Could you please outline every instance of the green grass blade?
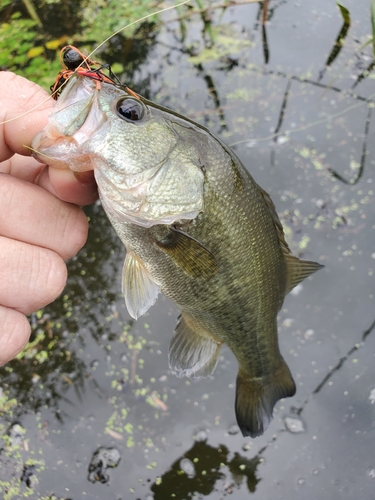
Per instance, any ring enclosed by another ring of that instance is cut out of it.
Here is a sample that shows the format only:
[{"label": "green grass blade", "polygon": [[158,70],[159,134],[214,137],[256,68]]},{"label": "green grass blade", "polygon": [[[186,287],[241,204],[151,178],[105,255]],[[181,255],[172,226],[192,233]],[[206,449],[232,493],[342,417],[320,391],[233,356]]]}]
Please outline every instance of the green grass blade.
[{"label": "green grass blade", "polygon": [[371,3],[371,16],[372,34],[372,41],[374,57],[375,57],[375,0],[372,0]]},{"label": "green grass blade", "polygon": [[[350,17],[350,13],[346,7],[344,6],[339,2],[337,2],[337,4],[339,8],[344,21],[344,24],[346,24],[350,25],[351,21]],[[374,4],[374,0],[372,0],[373,5]]]}]

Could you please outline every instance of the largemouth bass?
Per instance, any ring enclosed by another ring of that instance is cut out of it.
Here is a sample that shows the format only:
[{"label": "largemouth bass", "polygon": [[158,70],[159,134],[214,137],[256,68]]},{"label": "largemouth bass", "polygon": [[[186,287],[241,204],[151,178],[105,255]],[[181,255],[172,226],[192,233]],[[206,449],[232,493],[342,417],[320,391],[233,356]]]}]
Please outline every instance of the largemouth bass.
[{"label": "largemouth bass", "polygon": [[134,318],[141,316],[153,305],[160,290],[182,311],[169,348],[169,361],[172,371],[181,376],[198,377],[210,375],[216,366],[222,344],[226,343],[236,356],[239,365],[235,405],[237,421],[243,435],[257,436],[262,434],[269,424],[275,404],[279,399],[295,395],[295,382],[279,350],[276,318],[287,293],[302,280],[322,267],[318,263],[300,260],[292,255],[285,239],[282,227],[270,197],[254,180],[234,153],[217,137],[202,126],[172,111],[149,101],[118,85],[97,81],[81,73],[73,75],[61,93],[47,127],[34,138],[32,146],[39,153],[35,155],[42,163],[79,172],[93,169],[103,207],[109,219],[127,249],[122,278],[122,288],[129,313]]}]

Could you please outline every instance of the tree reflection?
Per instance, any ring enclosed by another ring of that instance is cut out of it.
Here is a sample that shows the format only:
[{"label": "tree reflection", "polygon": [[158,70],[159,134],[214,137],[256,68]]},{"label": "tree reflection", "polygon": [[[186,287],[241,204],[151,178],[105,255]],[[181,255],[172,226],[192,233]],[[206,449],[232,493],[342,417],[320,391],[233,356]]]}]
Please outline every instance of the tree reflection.
[{"label": "tree reflection", "polygon": [[[260,480],[256,476],[256,470],[260,460],[259,455],[250,460],[236,452],[231,459],[228,447],[220,445],[216,448],[209,445],[204,441],[197,441],[190,449],[174,462],[169,470],[151,486],[151,490],[154,494],[154,500],[164,500],[172,497],[177,500],[193,498],[194,494],[199,493],[205,496],[220,488],[229,493],[235,488],[239,488],[245,479],[249,493],[255,492],[256,486]],[[190,463],[190,469],[184,464]],[[218,486],[218,482],[224,482],[225,483]]]}]

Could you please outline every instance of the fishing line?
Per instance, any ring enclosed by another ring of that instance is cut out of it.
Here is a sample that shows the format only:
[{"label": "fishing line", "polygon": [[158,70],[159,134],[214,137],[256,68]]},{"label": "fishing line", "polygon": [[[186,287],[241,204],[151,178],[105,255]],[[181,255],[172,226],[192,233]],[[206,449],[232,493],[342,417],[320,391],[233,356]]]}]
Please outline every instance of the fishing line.
[{"label": "fishing line", "polygon": [[[90,58],[99,48],[113,37],[133,25],[140,22],[145,20],[151,17],[176,8],[186,4],[192,0],[185,0],[178,4],[158,10],[130,23],[127,25],[121,28],[107,38],[95,48],[77,68],[78,69],[84,64],[86,60]],[[2,125],[23,117],[40,107],[42,105],[46,103],[49,99],[53,98],[53,95],[49,95],[46,99],[41,102],[30,109],[21,114],[7,120],[0,122],[0,125]],[[60,91],[67,82],[68,82],[69,78],[54,92],[55,93]]]},{"label": "fishing line", "polygon": [[[168,7],[159,10],[153,13],[147,15],[132,22],[116,31],[116,32],[112,34],[108,37],[95,48],[89,55],[85,56],[84,60],[77,66],[76,70],[83,66],[91,57],[94,54],[107,42],[112,38],[126,29],[133,25],[138,23],[151,17],[173,9],[177,8],[190,2],[192,0],[185,0],[178,4]],[[69,77],[55,90],[51,96],[53,96],[61,90],[67,83],[71,77]]]},{"label": "fishing line", "polygon": [[47,155],[27,145],[25,145],[23,144],[22,146],[27,149],[38,154],[39,155],[49,159],[54,160],[54,158],[50,157]]},{"label": "fishing line", "polygon": [[[348,107],[341,111],[331,115],[325,118],[320,119],[310,123],[304,126],[299,127],[292,130],[288,130],[283,133],[278,132],[265,137],[257,138],[250,138],[232,143],[229,146],[231,147],[244,144],[250,142],[260,142],[269,141],[280,135],[286,136],[288,137],[298,132],[306,130],[315,126],[329,122],[331,120],[343,115],[352,110],[369,103],[367,102],[361,102]],[[375,92],[368,97],[368,99],[373,99],[375,96]]]}]

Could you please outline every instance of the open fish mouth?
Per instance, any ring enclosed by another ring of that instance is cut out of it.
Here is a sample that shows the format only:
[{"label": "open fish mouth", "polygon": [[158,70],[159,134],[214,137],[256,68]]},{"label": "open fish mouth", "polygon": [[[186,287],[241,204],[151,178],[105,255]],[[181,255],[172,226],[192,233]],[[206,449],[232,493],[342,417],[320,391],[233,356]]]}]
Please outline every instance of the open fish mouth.
[{"label": "open fish mouth", "polygon": [[33,156],[42,163],[46,163],[55,168],[70,169],[76,172],[80,172],[94,169],[89,153],[85,154],[84,149],[85,145],[99,129],[101,129],[107,120],[105,115],[100,108],[98,91],[94,82],[90,79],[77,75],[73,75],[65,87],[65,91],[61,96],[55,107],[54,111],[50,116],[48,125],[34,137],[31,146],[35,152]]}]

